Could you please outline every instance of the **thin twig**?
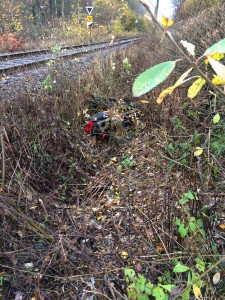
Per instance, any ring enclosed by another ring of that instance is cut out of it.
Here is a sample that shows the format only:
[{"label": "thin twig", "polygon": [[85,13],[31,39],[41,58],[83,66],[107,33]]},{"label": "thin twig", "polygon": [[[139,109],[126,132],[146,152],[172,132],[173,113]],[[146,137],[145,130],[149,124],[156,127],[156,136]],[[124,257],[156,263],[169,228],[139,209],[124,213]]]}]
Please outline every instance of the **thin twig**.
[{"label": "thin twig", "polygon": [[5,147],[3,135],[3,122],[4,114],[4,110],[3,108],[1,119],[0,132],[1,148],[2,152],[1,150],[2,164],[2,181],[0,191],[3,191],[4,190],[5,174]]}]

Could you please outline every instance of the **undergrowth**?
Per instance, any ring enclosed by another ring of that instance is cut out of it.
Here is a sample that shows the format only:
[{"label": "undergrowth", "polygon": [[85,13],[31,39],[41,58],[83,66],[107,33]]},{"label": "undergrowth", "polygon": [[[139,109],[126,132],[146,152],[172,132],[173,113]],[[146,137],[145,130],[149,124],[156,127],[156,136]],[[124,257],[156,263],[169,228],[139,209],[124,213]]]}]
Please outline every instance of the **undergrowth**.
[{"label": "undergrowth", "polygon": [[[86,299],[162,299],[223,299],[224,293],[224,122],[211,126],[215,105],[215,95],[211,96],[205,89],[193,102],[186,99],[186,87],[179,89],[160,107],[155,103],[161,87],[138,99],[132,98],[130,88],[137,75],[148,67],[177,56],[164,41],[165,49],[160,48],[160,36],[148,39],[102,59],[96,59],[90,69],[84,70],[84,75],[74,82],[74,69],[55,65],[49,66],[48,81],[44,77],[40,90],[33,87],[17,96],[14,102],[10,100],[1,103],[1,196],[0,230],[2,238],[0,260],[0,284],[3,290],[3,299]],[[132,139],[125,144],[99,143],[84,133],[83,127],[90,115],[100,110],[107,110],[115,116],[128,107],[138,112],[136,124],[132,129]],[[193,156],[193,151],[198,144],[207,142],[208,152],[201,159]],[[216,106],[223,120],[224,103],[216,98]],[[185,67],[185,63],[170,80],[174,83]],[[207,139],[210,129],[210,144]]]}]

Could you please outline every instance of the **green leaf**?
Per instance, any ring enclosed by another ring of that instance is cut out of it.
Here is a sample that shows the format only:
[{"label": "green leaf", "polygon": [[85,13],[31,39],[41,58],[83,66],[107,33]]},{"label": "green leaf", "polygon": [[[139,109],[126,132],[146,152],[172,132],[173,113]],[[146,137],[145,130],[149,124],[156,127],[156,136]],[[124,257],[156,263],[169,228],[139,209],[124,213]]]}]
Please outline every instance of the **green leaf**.
[{"label": "green leaf", "polygon": [[190,297],[191,287],[187,289],[182,295],[182,300],[190,300]]},{"label": "green leaf", "polygon": [[184,194],[184,196],[191,200],[195,200],[193,199],[195,198],[193,193],[190,191],[188,191],[188,192]]},{"label": "green leaf", "polygon": [[197,267],[198,271],[203,272],[205,271],[205,265],[204,260],[203,262],[200,258],[196,258],[195,260],[196,264],[196,269]]},{"label": "green leaf", "polygon": [[142,275],[140,274],[138,274],[138,279],[135,286],[136,286],[137,289],[139,289],[139,291],[143,292],[145,289],[146,278]]},{"label": "green leaf", "polygon": [[152,295],[154,296],[156,300],[163,300],[167,299],[167,295],[166,295],[161,287],[157,286],[157,287],[153,289]]},{"label": "green leaf", "polygon": [[175,67],[176,63],[175,61],[168,61],[159,64],[145,71],[136,78],[134,83],[133,86],[133,95],[134,97],[138,97],[148,92],[161,83],[168,77]]},{"label": "green leaf", "polygon": [[197,231],[196,230],[196,226],[195,223],[191,222],[189,222],[190,231],[193,232]]},{"label": "green leaf", "polygon": [[137,300],[149,300],[149,299],[148,295],[145,294],[141,295],[143,294],[139,294]]},{"label": "green leaf", "polygon": [[132,269],[127,268],[124,270],[125,276],[131,277],[129,278],[134,278],[135,274],[135,271]]},{"label": "green leaf", "polygon": [[220,121],[220,115],[217,113],[213,118],[213,123],[216,124]]},{"label": "green leaf", "polygon": [[196,223],[197,223],[198,228],[202,228],[203,227],[203,223],[201,219],[197,219]]},{"label": "green leaf", "polygon": [[187,227],[186,229],[184,225],[185,224],[181,224],[178,229],[178,231],[180,234],[181,238],[185,238],[186,234],[187,236],[188,231]]},{"label": "green leaf", "polygon": [[203,237],[207,236],[206,235],[206,233],[204,229],[202,228],[199,229],[199,230]]},{"label": "green leaf", "polygon": [[188,199],[184,197],[185,198],[182,198],[178,201],[180,205],[182,205],[189,201]]},{"label": "green leaf", "polygon": [[162,284],[158,285],[163,288],[167,291],[171,292],[172,289],[175,288],[175,285],[160,285]]},{"label": "green leaf", "polygon": [[207,56],[213,53],[225,53],[225,39],[223,39],[221,40],[207,49],[204,53],[204,54],[202,55]]},{"label": "green leaf", "polygon": [[175,224],[178,226],[180,226],[181,222],[181,220],[177,218],[176,217]]},{"label": "green leaf", "polygon": [[135,287],[135,284],[134,283],[132,284],[127,287],[127,292],[129,300],[130,299],[137,299],[139,294]]},{"label": "green leaf", "polygon": [[117,168],[118,171],[122,171],[123,168],[120,164]]},{"label": "green leaf", "polygon": [[173,272],[176,273],[182,273],[187,271],[191,269],[187,266],[183,265],[182,265],[179,263],[174,267]]},{"label": "green leaf", "polygon": [[192,274],[192,280],[190,281],[195,282],[195,285],[200,288],[202,283],[201,280],[198,280],[196,283],[195,281],[198,277],[198,275],[197,277],[193,271]]},{"label": "green leaf", "polygon": [[153,294],[152,293],[153,285],[151,282],[148,282],[145,286],[145,293],[149,295]]}]

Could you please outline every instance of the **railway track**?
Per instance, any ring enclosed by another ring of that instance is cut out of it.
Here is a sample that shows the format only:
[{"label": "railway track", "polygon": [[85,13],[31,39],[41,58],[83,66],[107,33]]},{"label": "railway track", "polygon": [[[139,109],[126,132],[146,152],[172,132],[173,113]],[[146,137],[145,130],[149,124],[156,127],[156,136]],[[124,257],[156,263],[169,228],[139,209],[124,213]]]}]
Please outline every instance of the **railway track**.
[{"label": "railway track", "polygon": [[105,49],[109,49],[113,47],[118,47],[125,44],[138,41],[143,38],[138,37],[140,38],[126,39],[114,42],[111,46],[108,42],[85,44],[81,45],[77,45],[70,47],[63,47],[60,53],[56,54],[52,53],[52,50],[48,49],[37,50],[31,51],[22,52],[6,53],[0,54],[0,74],[6,74],[12,72],[16,70],[29,69],[40,65],[57,58],[66,58],[82,56],[82,55],[94,52]]}]

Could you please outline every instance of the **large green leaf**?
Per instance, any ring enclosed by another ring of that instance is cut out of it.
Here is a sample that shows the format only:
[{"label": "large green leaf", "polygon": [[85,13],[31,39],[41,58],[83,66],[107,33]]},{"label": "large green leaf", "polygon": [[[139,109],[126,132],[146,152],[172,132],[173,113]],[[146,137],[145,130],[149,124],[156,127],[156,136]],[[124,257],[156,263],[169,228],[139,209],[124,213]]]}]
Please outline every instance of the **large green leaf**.
[{"label": "large green leaf", "polygon": [[175,67],[176,62],[174,61],[168,61],[159,64],[145,71],[137,77],[133,85],[133,95],[134,97],[138,97],[148,92],[165,80],[168,77]]},{"label": "large green leaf", "polygon": [[182,273],[187,271],[191,269],[187,266],[183,265],[179,263],[174,267],[173,272],[176,273]]},{"label": "large green leaf", "polygon": [[204,56],[206,56],[213,53],[225,53],[225,39],[224,39],[220,40],[220,41],[213,45],[204,52]]}]

